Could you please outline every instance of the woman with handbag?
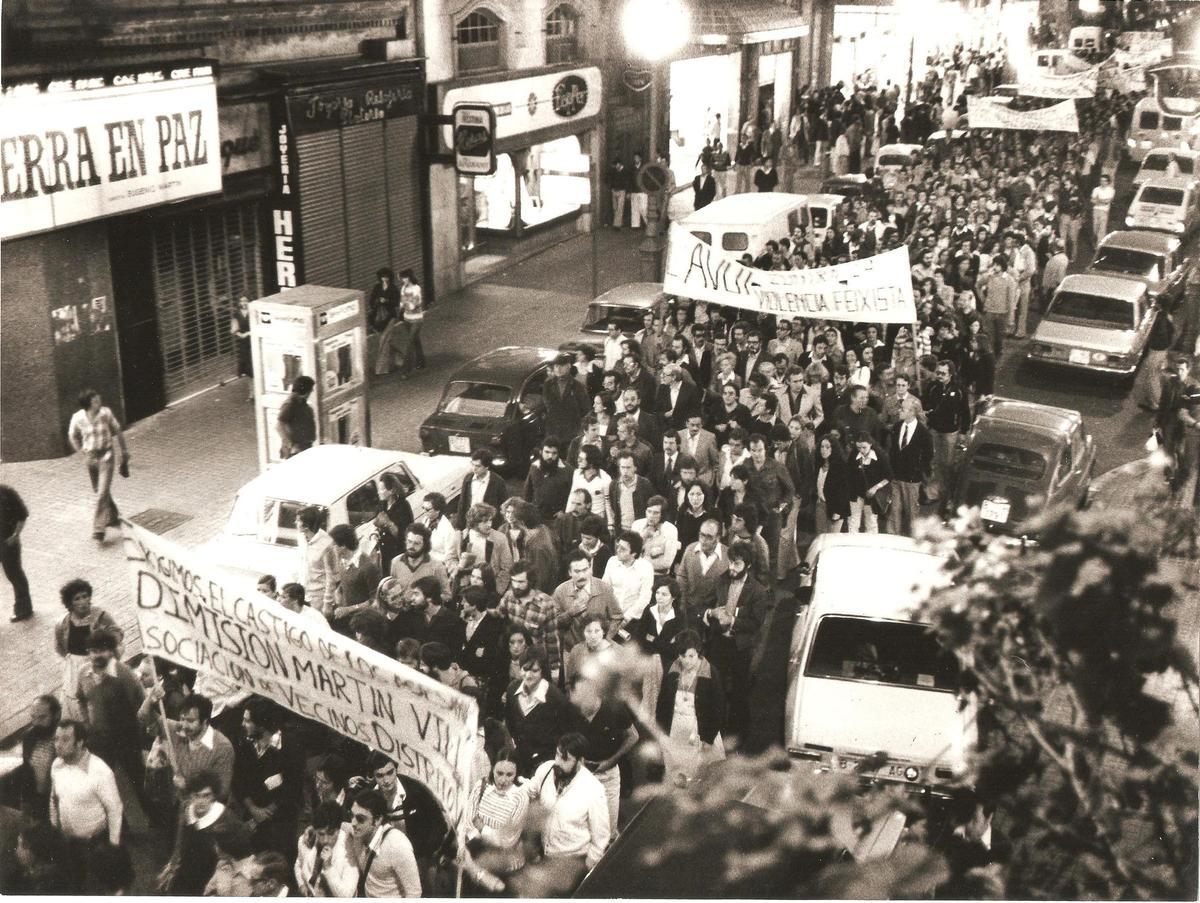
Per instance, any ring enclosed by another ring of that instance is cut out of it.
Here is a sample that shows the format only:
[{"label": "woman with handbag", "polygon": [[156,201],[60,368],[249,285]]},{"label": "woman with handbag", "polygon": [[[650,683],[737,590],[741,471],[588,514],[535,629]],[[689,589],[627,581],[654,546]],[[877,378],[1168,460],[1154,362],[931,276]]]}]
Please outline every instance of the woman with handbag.
[{"label": "woman with handbag", "polygon": [[885,452],[877,448],[869,433],[861,432],[855,438],[856,453],[849,468],[850,517],[848,527],[848,533],[878,533],[880,520],[885,519],[891,502],[891,489],[892,471]]}]

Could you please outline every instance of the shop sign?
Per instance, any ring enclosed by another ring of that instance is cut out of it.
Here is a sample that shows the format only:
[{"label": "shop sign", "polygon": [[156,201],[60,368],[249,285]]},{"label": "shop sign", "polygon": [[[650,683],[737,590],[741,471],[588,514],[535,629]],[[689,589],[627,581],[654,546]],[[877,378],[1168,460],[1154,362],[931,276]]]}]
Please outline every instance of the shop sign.
[{"label": "shop sign", "polygon": [[272,239],[270,254],[272,283],[276,291],[283,291],[297,286],[304,280],[299,237],[299,212],[296,155],[291,127],[281,114],[273,124],[272,157],[278,188],[269,210]]},{"label": "shop sign", "polygon": [[[450,88],[441,100],[440,112],[450,117],[456,107],[463,104],[491,106],[496,112],[495,142],[542,130],[561,126],[567,120],[582,125],[600,114],[602,87],[601,72],[597,66],[570,70],[464,87]],[[447,152],[454,149],[453,125],[444,125],[441,131],[443,144]]]},{"label": "shop sign", "polygon": [[264,168],[270,165],[270,137],[271,131],[269,109],[265,102],[224,105],[219,110],[220,144],[222,171],[224,175]]},{"label": "shop sign", "polygon": [[421,81],[417,78],[392,76],[388,78],[348,84],[313,92],[291,95],[287,98],[289,116],[296,134],[300,135],[416,114],[420,108]]},{"label": "shop sign", "polygon": [[622,81],[626,88],[635,92],[641,92],[646,90],[653,84],[653,73],[651,69],[628,68],[622,72]]},{"label": "shop sign", "polygon": [[104,76],[5,85],[0,101],[0,238],[6,239],[221,191],[222,185],[217,101],[213,66],[204,64],[121,72]]},{"label": "shop sign", "polygon": [[495,144],[496,118],[491,106],[477,104],[461,104],[454,108],[454,147],[456,171],[462,175],[492,175],[496,168]]},{"label": "shop sign", "polygon": [[588,98],[588,86],[586,81],[578,75],[571,74],[561,79],[554,87],[552,97],[552,106],[555,113],[562,118],[572,118],[579,114],[586,107]]}]

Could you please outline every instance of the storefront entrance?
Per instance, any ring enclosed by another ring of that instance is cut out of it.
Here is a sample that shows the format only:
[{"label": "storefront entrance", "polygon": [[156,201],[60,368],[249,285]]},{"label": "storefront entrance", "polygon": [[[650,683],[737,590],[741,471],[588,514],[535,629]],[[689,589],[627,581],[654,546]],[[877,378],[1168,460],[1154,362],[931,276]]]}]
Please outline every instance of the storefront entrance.
[{"label": "storefront entrance", "polygon": [[690,185],[698,170],[700,157],[706,142],[719,137],[732,156],[739,126],[739,88],[741,77],[741,52],[731,54],[713,55],[672,62],[670,66],[670,165],[679,186]]}]

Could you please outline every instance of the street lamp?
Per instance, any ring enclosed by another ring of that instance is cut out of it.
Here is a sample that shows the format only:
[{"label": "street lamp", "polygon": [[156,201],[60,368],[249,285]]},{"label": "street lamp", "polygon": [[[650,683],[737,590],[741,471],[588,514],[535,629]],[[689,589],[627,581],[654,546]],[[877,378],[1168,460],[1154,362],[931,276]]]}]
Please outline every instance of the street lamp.
[{"label": "street lamp", "polygon": [[[674,55],[688,43],[690,31],[690,18],[687,8],[678,0],[627,0],[621,14],[622,31],[629,55],[645,62],[651,73],[649,109],[650,121],[647,165],[654,165],[657,159],[659,134],[659,80],[662,75],[662,62]],[[644,278],[658,282],[662,277],[662,240],[660,234],[662,215],[657,197],[650,196],[648,200],[645,221],[645,238],[639,250]],[[641,175],[634,173],[635,180]]]}]

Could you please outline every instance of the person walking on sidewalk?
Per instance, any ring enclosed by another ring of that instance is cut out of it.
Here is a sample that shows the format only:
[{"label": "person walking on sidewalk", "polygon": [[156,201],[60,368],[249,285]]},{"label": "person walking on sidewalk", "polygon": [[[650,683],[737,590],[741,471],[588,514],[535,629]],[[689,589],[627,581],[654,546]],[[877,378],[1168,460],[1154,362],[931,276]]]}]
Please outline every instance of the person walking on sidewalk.
[{"label": "person walking on sidewalk", "polygon": [[425,314],[425,305],[421,288],[412,269],[406,269],[400,273],[400,294],[403,324],[407,329],[407,338],[403,357],[402,372],[407,375],[414,369],[425,369],[426,361],[421,338],[421,330]]},{"label": "person walking on sidewalk", "polygon": [[1168,310],[1156,300],[1157,315],[1147,340],[1147,352],[1141,368],[1136,379],[1135,392],[1139,407],[1154,412],[1158,411],[1162,397],[1164,368],[1167,363],[1168,353],[1176,337],[1176,328]]},{"label": "person walking on sidewalk", "polygon": [[127,477],[130,457],[121,426],[109,408],[103,406],[100,392],[87,387],[78,395],[79,409],[73,416],[68,426],[68,439],[74,450],[83,453],[93,489],[97,496],[92,529],[93,537],[98,541],[104,541],[106,528],[119,526],[119,512],[111,494],[111,489],[115,466],[114,442],[120,445],[121,453],[120,471]]},{"label": "person walking on sidewalk", "polygon": [[387,268],[380,268],[377,272],[377,283],[372,287],[368,300],[368,324],[371,331],[379,334],[379,340],[374,371],[374,375],[388,375],[399,360],[403,349],[396,347],[396,333],[399,328],[402,333],[400,309],[400,295],[393,272]]},{"label": "person walking on sidewalk", "polygon": [[1107,228],[1110,207],[1113,202],[1115,195],[1111,177],[1107,174],[1102,174],[1098,185],[1093,189],[1091,197],[1092,215],[1092,233],[1097,244],[1104,235]]},{"label": "person walking on sidewalk", "polygon": [[20,535],[29,515],[28,510],[16,490],[0,483],[0,564],[13,589],[14,599],[13,615],[10,620],[14,623],[26,620],[32,617],[33,612],[28,580],[22,565]]}]

